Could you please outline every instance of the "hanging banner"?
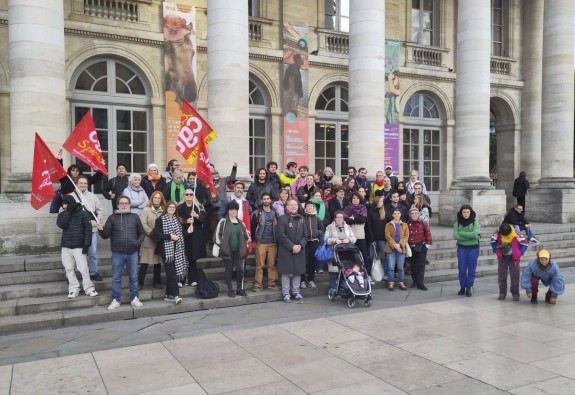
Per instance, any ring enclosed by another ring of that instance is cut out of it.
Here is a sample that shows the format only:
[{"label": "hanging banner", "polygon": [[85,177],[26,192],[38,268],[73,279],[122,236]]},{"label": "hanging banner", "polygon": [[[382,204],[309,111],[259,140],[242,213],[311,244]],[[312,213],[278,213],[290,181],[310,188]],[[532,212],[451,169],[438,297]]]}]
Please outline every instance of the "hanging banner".
[{"label": "hanging banner", "polygon": [[284,164],[291,161],[296,162],[298,166],[307,165],[309,161],[308,146],[309,137],[308,118],[308,40],[307,36],[308,30],[307,25],[284,23],[283,38],[283,76],[282,85],[283,89],[284,145]]},{"label": "hanging banner", "polygon": [[[193,6],[164,2],[163,6],[164,28],[164,52],[165,74],[166,130],[166,162],[172,159],[180,159],[180,154],[177,149],[178,139],[183,102],[186,99],[193,107],[197,107],[197,98],[198,94],[196,80],[197,72],[196,59],[195,10]],[[193,169],[191,164],[182,161],[180,168],[187,172]]]},{"label": "hanging banner", "polygon": [[394,174],[398,176],[399,166],[400,132],[399,119],[399,104],[400,86],[399,63],[400,42],[397,40],[386,40],[385,59],[386,82],[385,95],[385,116],[384,137],[385,141],[384,160],[385,166],[391,165],[394,170]]}]

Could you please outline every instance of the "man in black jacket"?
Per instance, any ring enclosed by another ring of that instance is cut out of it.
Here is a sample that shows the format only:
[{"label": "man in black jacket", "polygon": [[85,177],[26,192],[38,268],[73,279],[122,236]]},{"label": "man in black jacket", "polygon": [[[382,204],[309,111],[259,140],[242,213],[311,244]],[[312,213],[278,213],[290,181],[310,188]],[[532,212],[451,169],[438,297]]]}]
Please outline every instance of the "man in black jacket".
[{"label": "man in black jacket", "polygon": [[508,213],[504,216],[504,222],[514,226],[518,226],[521,231],[525,232],[530,243],[538,243],[538,241],[535,237],[530,223],[525,219],[523,205],[517,204],[514,208],[510,209]]},{"label": "man in black jacket", "polygon": [[105,225],[97,224],[100,236],[104,239],[111,238],[112,264],[113,279],[112,284],[112,301],[108,309],[113,310],[120,306],[121,288],[121,279],[124,268],[127,267],[127,271],[129,278],[131,306],[138,307],[143,306],[138,297],[138,262],[139,248],[143,241],[145,235],[143,227],[138,215],[130,212],[130,199],[122,195],[117,199],[118,211],[108,217]]},{"label": "man in black jacket", "polygon": [[92,238],[92,226],[90,222],[90,215],[83,209],[81,204],[77,203],[72,195],[67,195],[62,198],[62,206],[64,210],[59,213],[57,219],[57,226],[63,230],[61,241],[61,251],[62,263],[65,269],[69,285],[68,299],[74,299],[79,295],[80,287],[78,280],[75,273],[75,267],[79,271],[82,277],[82,286],[87,296],[94,297],[98,296],[89,274],[88,265],[86,255],[91,244]]},{"label": "man in black jacket", "polygon": [[268,181],[268,175],[267,171],[263,168],[258,168],[254,175],[254,181],[248,189],[246,197],[247,200],[254,211],[258,209],[262,202],[262,197],[264,193],[268,193],[273,201],[277,200],[278,196],[278,190],[274,186],[272,182]]},{"label": "man in black jacket", "polygon": [[112,204],[113,211],[117,210],[116,202],[116,198],[119,197],[128,186],[128,180],[129,176],[126,165],[120,163],[117,165],[116,172],[117,176],[108,180],[106,184],[103,189],[102,194],[107,200],[111,200]]}]

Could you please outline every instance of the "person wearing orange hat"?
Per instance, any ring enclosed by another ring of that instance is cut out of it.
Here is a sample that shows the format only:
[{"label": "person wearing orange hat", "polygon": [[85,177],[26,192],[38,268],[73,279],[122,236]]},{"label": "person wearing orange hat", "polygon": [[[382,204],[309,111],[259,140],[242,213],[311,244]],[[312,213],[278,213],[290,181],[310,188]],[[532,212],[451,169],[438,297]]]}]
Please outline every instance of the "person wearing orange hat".
[{"label": "person wearing orange hat", "polygon": [[525,289],[528,297],[532,304],[537,304],[537,297],[539,281],[549,288],[545,295],[545,303],[555,304],[559,295],[563,294],[565,285],[559,267],[555,261],[551,259],[551,254],[548,250],[542,249],[537,253],[537,257],[531,260],[523,272],[521,278],[521,287]]}]

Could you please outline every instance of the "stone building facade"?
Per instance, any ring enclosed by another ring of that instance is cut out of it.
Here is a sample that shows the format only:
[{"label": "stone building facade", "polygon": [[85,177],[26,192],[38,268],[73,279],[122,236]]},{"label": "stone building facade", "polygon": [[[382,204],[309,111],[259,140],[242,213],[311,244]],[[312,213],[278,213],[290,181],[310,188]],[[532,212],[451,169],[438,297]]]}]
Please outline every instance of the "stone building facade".
[{"label": "stone building facade", "polygon": [[[307,71],[308,163],[315,172],[329,166],[344,174],[348,165],[367,167],[371,176],[383,167],[385,94],[387,79],[384,59],[386,39],[399,42],[400,92],[398,102],[400,132],[397,175],[407,176],[412,168],[419,169],[433,199],[441,223],[451,223],[460,204],[472,203],[484,225],[495,225],[513,201],[511,194],[513,179],[524,169],[533,185],[539,185],[528,197],[529,215],[533,221],[569,222],[575,219],[573,167],[573,0],[488,0],[466,1],[444,0],[248,0],[181,0],[173,2],[195,7],[198,108],[220,136],[210,147],[210,159],[224,174],[236,160],[243,178],[269,159],[284,164],[283,84],[283,23],[307,25]],[[46,209],[35,213],[29,204],[34,134],[37,130],[55,153],[88,107],[93,109],[112,176],[117,163],[129,163],[130,171],[145,172],[148,163],[166,164],[166,130],[162,1],[153,0],[0,0],[0,235],[0,254],[39,251],[58,245],[59,233]],[[490,178],[490,128],[496,131],[497,187]],[[550,198],[557,210],[548,212]],[[65,165],[74,160],[64,155]]]}]

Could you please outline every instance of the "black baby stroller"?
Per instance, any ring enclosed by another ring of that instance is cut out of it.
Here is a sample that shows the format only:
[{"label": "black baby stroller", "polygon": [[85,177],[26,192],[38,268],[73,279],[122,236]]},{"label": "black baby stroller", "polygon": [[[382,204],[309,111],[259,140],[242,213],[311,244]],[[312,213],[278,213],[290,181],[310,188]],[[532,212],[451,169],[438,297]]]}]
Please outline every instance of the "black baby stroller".
[{"label": "black baby stroller", "polygon": [[[364,301],[364,307],[370,307],[371,303],[371,287],[369,279],[367,275],[362,255],[358,247],[352,243],[336,244],[334,247],[334,259],[333,264],[338,267],[338,274],[337,289],[334,290],[330,288],[328,296],[329,300],[333,302],[337,295],[348,301],[348,306],[353,309],[356,303],[356,299],[360,299]],[[353,282],[345,276],[345,270],[351,268],[356,264],[360,266],[360,270],[365,274],[363,288],[355,278]]]}]

